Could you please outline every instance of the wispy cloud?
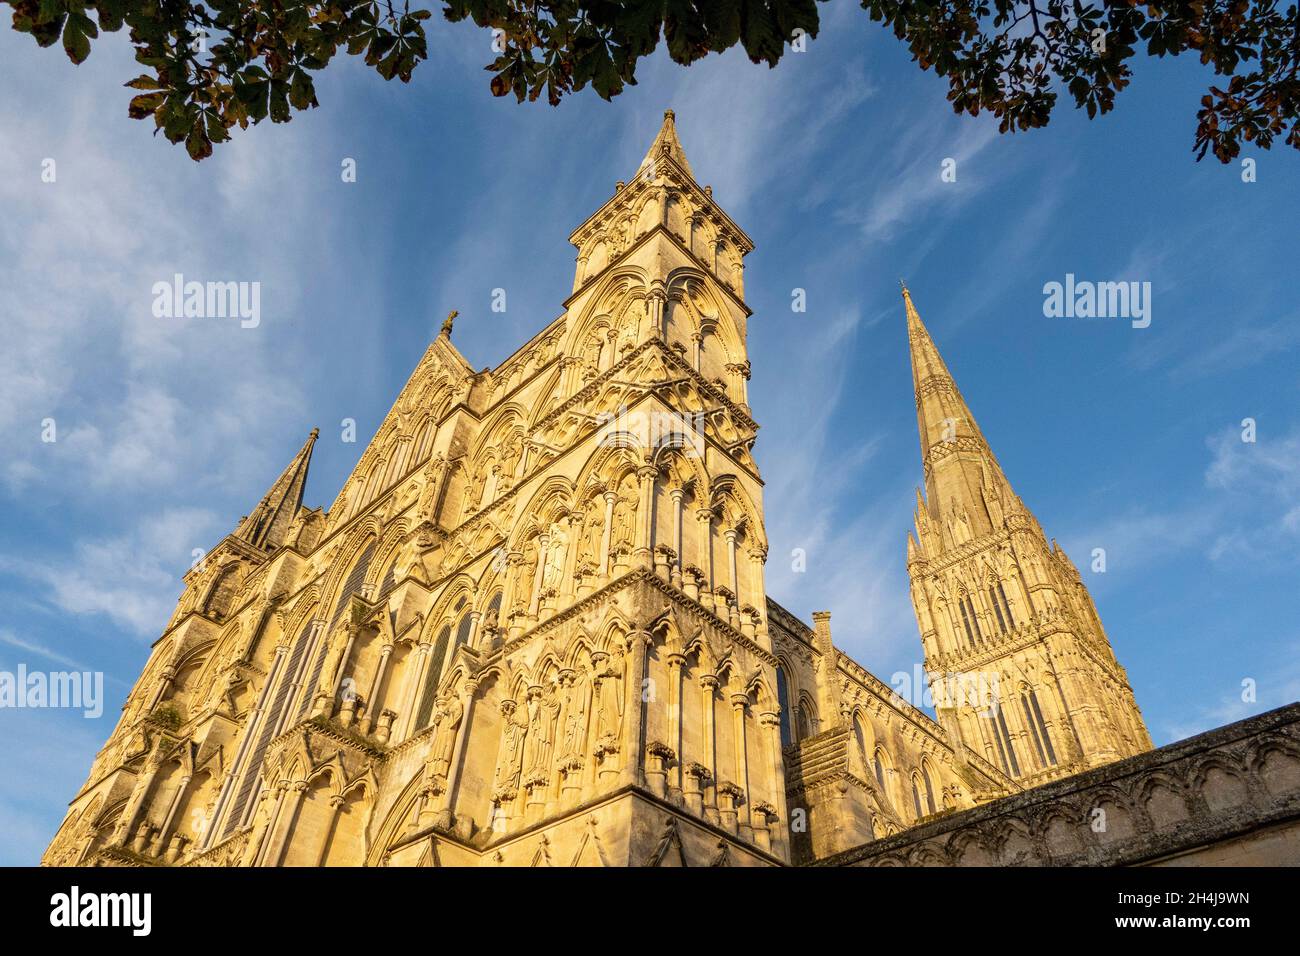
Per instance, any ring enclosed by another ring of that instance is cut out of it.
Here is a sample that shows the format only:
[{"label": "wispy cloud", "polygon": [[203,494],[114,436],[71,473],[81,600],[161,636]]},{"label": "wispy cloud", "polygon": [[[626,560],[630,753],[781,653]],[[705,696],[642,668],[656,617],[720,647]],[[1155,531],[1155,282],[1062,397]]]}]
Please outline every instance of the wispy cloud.
[{"label": "wispy cloud", "polygon": [[181,588],[179,576],[190,564],[195,549],[203,550],[219,536],[220,525],[212,512],[201,509],[169,509],[141,517],[137,526],[120,535],[76,542],[70,555],[45,558],[0,556],[0,570],[41,584],[44,599],[63,612],[74,615],[101,615],[141,637],[155,637],[167,622]]}]

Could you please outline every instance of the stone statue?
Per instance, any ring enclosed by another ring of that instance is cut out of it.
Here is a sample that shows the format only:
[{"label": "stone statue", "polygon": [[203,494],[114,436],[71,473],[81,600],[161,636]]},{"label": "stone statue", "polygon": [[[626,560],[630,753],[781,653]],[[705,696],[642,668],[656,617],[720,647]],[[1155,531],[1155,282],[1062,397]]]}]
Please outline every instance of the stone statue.
[{"label": "stone statue", "polygon": [[554,725],[559,707],[553,688],[544,693],[539,690],[530,693],[527,707],[528,713],[528,732],[525,765],[528,769],[527,777],[530,782],[545,783],[550,777],[553,752]]},{"label": "stone statue", "polygon": [[580,765],[585,747],[584,735],[586,714],[581,701],[581,689],[569,688],[570,706],[564,722],[560,751],[561,762],[566,770]]},{"label": "stone statue", "polygon": [[463,705],[457,696],[453,695],[437,701],[435,713],[436,731],[426,766],[428,779],[435,784],[445,784],[453,756],[457,733],[463,716]]},{"label": "stone statue", "polygon": [[450,338],[452,333],[454,320],[460,313],[456,310],[452,310],[448,314],[441,327],[440,333]]},{"label": "stone statue", "polygon": [[614,554],[621,554],[630,553],[633,545],[634,529],[635,505],[625,497],[620,495],[615,504],[613,515],[611,538],[612,545],[611,549]]},{"label": "stone statue", "polygon": [[622,713],[624,704],[623,683],[625,671],[625,660],[621,649],[615,648],[604,663],[599,666],[594,676],[599,682],[597,724],[598,730],[597,737],[602,746],[617,742],[621,733]]},{"label": "stone statue", "polygon": [[424,477],[425,481],[418,500],[416,510],[417,522],[433,522],[446,464],[444,457],[439,453],[431,458],[424,471]]},{"label": "stone statue", "polygon": [[507,799],[517,792],[522,763],[524,745],[529,726],[526,719],[517,719],[513,703],[503,711],[504,723],[501,752],[495,782],[494,792],[498,799]]},{"label": "stone statue", "polygon": [[542,578],[542,588],[544,594],[557,592],[562,579],[564,562],[567,551],[568,535],[560,522],[553,522],[549,530],[549,541],[546,553],[544,557],[545,562]]}]

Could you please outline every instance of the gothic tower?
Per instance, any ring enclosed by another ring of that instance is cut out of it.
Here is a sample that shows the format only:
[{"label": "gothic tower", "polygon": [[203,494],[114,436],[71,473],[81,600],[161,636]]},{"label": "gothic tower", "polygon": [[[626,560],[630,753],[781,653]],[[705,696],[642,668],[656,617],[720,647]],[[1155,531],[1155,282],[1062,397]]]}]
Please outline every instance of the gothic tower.
[{"label": "gothic tower", "polygon": [[301,507],[301,491],[312,443],[201,569],[187,575],[185,594],[46,859],[125,863],[217,865],[779,862],[789,859],[778,696],[763,576],[766,542],[746,385],[749,371],[742,263],[753,244],[695,180],[669,111],[640,167],[571,235],[578,252],[573,290],[560,314],[496,368],[477,372],[451,342],[453,314],[444,322],[328,512]]},{"label": "gothic tower", "polygon": [[914,535],[908,535],[907,558],[912,597],[937,714],[950,736],[1027,787],[1151,749],[1151,742],[1123,668],[1118,663],[1078,570],[1055,541],[1049,543],[1037,521],[1015,494],[904,288],[904,298],[915,393],[925,489],[917,492]]}]

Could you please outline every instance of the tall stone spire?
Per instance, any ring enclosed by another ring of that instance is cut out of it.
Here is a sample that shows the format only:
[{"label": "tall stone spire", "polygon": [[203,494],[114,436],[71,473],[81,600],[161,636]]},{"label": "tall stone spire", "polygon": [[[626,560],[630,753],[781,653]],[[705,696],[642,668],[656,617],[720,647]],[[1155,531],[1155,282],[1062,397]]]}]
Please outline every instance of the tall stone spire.
[{"label": "tall stone spire", "polygon": [[261,549],[270,551],[282,546],[289,527],[301,507],[304,489],[314,444],[319,434],[319,429],[313,428],[306,442],[249,515],[242,520],[233,535]]},{"label": "tall stone spire", "polygon": [[675,112],[669,109],[664,112],[663,123],[640,166],[639,171],[653,169],[659,158],[663,156],[670,158],[689,176],[694,180],[694,175],[677,135],[675,124]]},{"label": "tall stone spire", "polygon": [[[904,295],[927,500],[918,493],[915,536],[908,536],[907,557],[912,596],[938,718],[953,740],[1019,780],[1040,783],[1149,749],[1151,742],[1124,671],[1115,658],[1091,598],[1077,570],[1060,549],[1046,539],[1036,519],[1016,497],[904,287]],[[982,686],[978,693],[971,692],[971,680]]]},{"label": "tall stone spire", "polygon": [[923,468],[929,515],[946,523],[967,522],[971,537],[991,532],[1003,522],[997,504],[990,506],[990,494],[1008,503],[1014,496],[1007,480],[914,305],[906,285],[902,290],[906,316]]}]

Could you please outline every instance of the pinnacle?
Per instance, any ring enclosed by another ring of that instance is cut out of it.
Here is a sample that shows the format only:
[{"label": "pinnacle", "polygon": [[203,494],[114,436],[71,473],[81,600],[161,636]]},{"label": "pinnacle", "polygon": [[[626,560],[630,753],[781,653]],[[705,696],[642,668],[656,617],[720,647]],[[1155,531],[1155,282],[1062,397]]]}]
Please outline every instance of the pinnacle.
[{"label": "pinnacle", "polygon": [[663,116],[663,121],[660,129],[641,164],[639,174],[648,168],[653,169],[658,157],[665,156],[671,159],[689,176],[693,179],[694,175],[677,134],[675,123],[675,112],[671,109],[665,109]]}]

